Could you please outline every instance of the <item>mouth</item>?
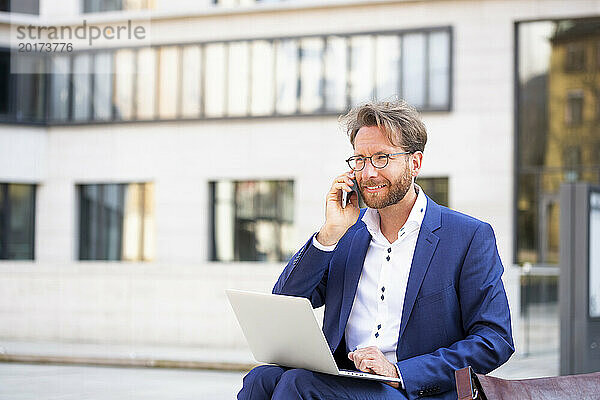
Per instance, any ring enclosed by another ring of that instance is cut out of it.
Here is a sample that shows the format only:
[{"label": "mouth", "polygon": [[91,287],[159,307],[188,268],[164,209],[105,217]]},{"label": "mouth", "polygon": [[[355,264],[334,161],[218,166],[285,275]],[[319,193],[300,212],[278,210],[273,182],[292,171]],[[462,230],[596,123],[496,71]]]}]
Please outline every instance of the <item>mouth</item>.
[{"label": "mouth", "polygon": [[370,186],[363,186],[364,190],[368,193],[376,193],[388,185],[382,184],[382,185]]}]

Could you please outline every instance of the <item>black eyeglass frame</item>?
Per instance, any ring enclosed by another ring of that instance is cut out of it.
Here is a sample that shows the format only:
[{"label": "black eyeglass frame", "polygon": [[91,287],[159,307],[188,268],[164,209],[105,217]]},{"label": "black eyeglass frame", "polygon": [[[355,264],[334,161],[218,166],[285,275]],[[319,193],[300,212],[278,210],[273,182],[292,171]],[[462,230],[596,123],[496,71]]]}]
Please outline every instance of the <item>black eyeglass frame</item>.
[{"label": "black eyeglass frame", "polygon": [[[414,154],[414,152],[399,152],[397,153],[378,153],[368,157],[364,156],[353,156],[345,160],[348,165],[353,171],[357,172],[363,170],[366,165],[366,160],[368,159],[375,169],[382,169],[386,167],[389,163],[390,157],[392,156],[399,155]],[[386,161],[385,165],[381,166],[382,167],[376,166],[373,162],[373,157],[377,156],[386,156]],[[363,164],[361,168],[357,169],[353,168],[350,163],[354,160],[358,159],[364,159]]]}]

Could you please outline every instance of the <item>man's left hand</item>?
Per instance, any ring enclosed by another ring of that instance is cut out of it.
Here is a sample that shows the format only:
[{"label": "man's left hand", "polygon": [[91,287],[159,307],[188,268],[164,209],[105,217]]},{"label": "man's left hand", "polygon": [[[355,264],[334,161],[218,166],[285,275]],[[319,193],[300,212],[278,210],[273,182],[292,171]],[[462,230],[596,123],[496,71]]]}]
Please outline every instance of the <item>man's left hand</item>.
[{"label": "man's left hand", "polygon": [[[399,377],[395,366],[386,359],[381,350],[374,346],[364,348],[355,350],[355,351],[348,353],[348,358],[353,361],[357,369],[364,372],[385,376],[398,378]],[[400,384],[396,382],[385,382],[389,385],[395,388],[399,388]]]}]

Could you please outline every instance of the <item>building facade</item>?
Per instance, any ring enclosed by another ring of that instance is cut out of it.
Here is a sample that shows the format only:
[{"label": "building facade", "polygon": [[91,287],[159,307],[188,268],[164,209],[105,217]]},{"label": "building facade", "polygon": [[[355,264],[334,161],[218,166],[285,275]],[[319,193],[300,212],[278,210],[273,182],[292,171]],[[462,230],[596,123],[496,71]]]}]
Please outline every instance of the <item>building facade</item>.
[{"label": "building facade", "polygon": [[[333,177],[347,169],[344,161],[353,151],[336,118],[351,106],[373,99],[403,98],[420,108],[429,136],[419,183],[436,201],[493,224],[514,315],[519,316],[518,266],[522,263],[557,264],[557,205],[555,195],[561,181],[577,179],[599,182],[598,120],[587,94],[596,83],[597,34],[599,1],[506,0],[422,1],[304,1],[74,0],[64,1],[40,0],[0,6],[0,182],[0,339],[186,345],[210,347],[237,347],[246,345],[224,295],[224,288],[269,291],[288,258],[323,222],[325,196]],[[13,41],[18,26],[24,35],[67,45],[67,51],[34,51]],[[563,154],[564,125],[581,130],[586,139],[580,156]],[[143,41],[123,43],[108,37],[121,29],[145,28]],[[105,33],[90,46],[74,32],[85,23]],[[569,175],[575,165],[582,168],[579,176]],[[579,48],[590,49],[582,62]]]}]

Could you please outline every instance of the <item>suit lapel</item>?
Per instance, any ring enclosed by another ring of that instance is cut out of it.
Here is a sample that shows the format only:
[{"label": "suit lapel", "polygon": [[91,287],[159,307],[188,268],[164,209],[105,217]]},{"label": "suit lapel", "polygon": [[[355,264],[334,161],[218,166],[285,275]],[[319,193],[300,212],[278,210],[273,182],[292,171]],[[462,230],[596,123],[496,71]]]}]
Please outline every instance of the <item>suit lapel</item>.
[{"label": "suit lapel", "polygon": [[340,338],[343,334],[353,303],[368,248],[371,240],[371,236],[365,226],[357,230],[351,243],[349,248],[344,279],[343,297],[342,301],[340,318],[339,322]]},{"label": "suit lapel", "polygon": [[416,298],[428,269],[430,265],[431,260],[439,242],[439,237],[432,232],[441,226],[441,219],[440,206],[435,203],[431,199],[427,198],[427,207],[426,212],[417,240],[410,271],[404,300],[401,324],[399,334],[399,343],[401,339],[414,305]]}]

